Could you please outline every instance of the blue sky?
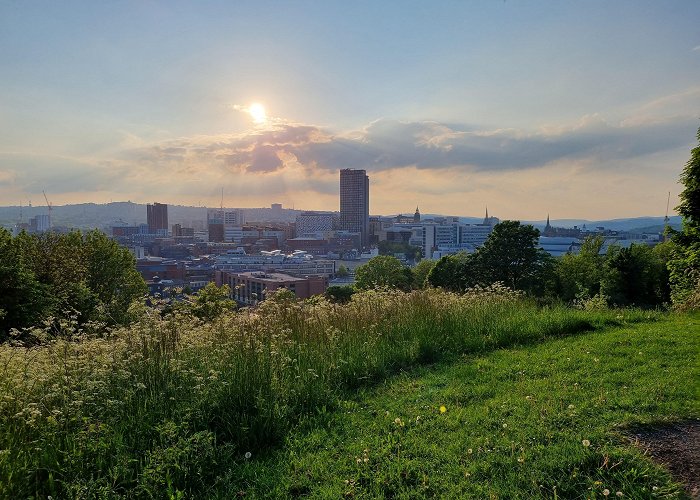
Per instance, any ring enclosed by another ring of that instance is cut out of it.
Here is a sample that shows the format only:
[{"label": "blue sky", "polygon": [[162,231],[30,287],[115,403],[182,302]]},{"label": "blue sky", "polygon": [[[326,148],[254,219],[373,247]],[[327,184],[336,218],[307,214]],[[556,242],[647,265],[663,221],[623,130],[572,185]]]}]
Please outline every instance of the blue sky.
[{"label": "blue sky", "polygon": [[[511,1],[457,2],[117,2],[2,2],[0,9],[0,205],[39,200],[44,188],[55,203],[120,200],[217,205],[222,186],[229,206],[265,206],[274,201],[309,209],[337,209],[338,168],[367,168],[372,182],[372,213],[409,212],[418,204],[424,212],[479,215],[486,204],[501,218],[585,217],[594,218],[663,214],[668,190],[674,199],[680,190],[677,180],[700,123],[700,1],[537,2]],[[263,103],[268,118],[256,124],[245,111],[253,102]]]}]

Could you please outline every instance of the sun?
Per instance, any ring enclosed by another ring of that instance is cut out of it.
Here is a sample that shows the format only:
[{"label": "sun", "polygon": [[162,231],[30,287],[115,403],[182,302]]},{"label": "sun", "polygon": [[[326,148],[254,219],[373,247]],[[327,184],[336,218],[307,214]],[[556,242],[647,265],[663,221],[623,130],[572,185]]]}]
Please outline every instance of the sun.
[{"label": "sun", "polygon": [[256,124],[264,124],[267,120],[267,116],[265,108],[262,104],[258,103],[252,103],[248,108],[248,112]]}]

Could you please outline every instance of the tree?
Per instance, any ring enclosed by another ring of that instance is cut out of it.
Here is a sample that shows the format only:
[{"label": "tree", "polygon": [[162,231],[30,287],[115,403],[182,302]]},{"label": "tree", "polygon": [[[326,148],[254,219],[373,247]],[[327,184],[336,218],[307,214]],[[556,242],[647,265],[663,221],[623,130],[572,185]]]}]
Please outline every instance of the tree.
[{"label": "tree", "polygon": [[602,295],[608,298],[609,303],[618,306],[627,306],[631,305],[651,307],[659,305],[667,300],[665,281],[666,275],[664,261],[647,245],[634,244],[627,248],[611,247],[605,263],[605,273],[600,286]]},{"label": "tree", "polygon": [[142,277],[135,267],[136,262],[134,256],[125,248],[119,245],[100,231],[95,230],[85,234],[83,239],[85,264],[87,273],[86,278],[87,287],[95,293],[97,299],[102,306],[106,321],[113,323],[124,323],[130,304],[147,293],[147,288]]},{"label": "tree", "polygon": [[390,256],[384,256],[380,255],[371,259],[365,264],[357,268],[355,274],[355,286],[359,289],[369,289],[377,287],[385,286],[402,289],[408,289],[412,281],[407,275],[405,271],[405,267],[397,258]]},{"label": "tree", "polygon": [[671,296],[674,303],[681,303],[687,300],[700,283],[700,127],[697,132],[698,145],[691,150],[691,156],[679,178],[685,187],[680,195],[681,203],[676,209],[683,218],[683,230],[673,235],[674,248],[668,266],[670,276]]},{"label": "tree", "polygon": [[328,300],[335,303],[343,304],[349,302],[352,296],[355,292],[355,289],[351,286],[329,286],[326,291],[325,295]]},{"label": "tree", "polygon": [[210,321],[215,319],[226,312],[235,310],[237,304],[230,297],[231,288],[227,285],[219,287],[214,283],[210,281],[206,286],[199,290],[193,298],[193,302],[191,308],[193,314],[203,320]]},{"label": "tree", "polygon": [[436,264],[436,261],[424,259],[419,262],[412,270],[413,274],[413,281],[412,285],[414,289],[419,289],[426,287],[428,275]]},{"label": "tree", "polygon": [[348,269],[345,265],[341,264],[338,269],[336,273],[337,278],[338,277],[346,277],[350,274]]},{"label": "tree", "polygon": [[604,274],[605,256],[600,253],[605,240],[601,235],[585,239],[578,254],[567,253],[558,260],[555,266],[559,287],[559,296],[564,300],[569,302],[581,297],[588,298],[593,297],[600,292],[600,284]]},{"label": "tree", "polygon": [[487,285],[496,282],[501,282],[515,290],[521,290],[541,295],[544,291],[546,280],[551,279],[553,264],[551,257],[543,250],[538,248],[539,238],[539,230],[530,225],[521,225],[519,221],[503,221],[495,226],[485,243],[476,253],[480,283]]},{"label": "tree", "polygon": [[50,311],[53,303],[47,286],[39,282],[35,274],[29,267],[27,262],[22,253],[22,249],[17,238],[13,238],[4,228],[0,228],[0,341],[5,340],[11,328],[20,329],[38,324]]},{"label": "tree", "polygon": [[468,254],[464,251],[459,253],[445,256],[438,260],[430,271],[427,277],[427,281],[431,286],[443,288],[452,291],[463,291],[477,284],[479,274],[477,260],[474,254]]}]

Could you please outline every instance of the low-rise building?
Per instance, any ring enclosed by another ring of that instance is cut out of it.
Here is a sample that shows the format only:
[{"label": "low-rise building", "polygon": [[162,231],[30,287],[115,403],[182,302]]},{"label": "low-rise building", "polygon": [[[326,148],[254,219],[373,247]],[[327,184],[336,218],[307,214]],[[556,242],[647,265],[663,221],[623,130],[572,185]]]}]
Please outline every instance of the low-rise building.
[{"label": "low-rise building", "polygon": [[306,276],[302,277],[281,273],[257,271],[238,273],[222,273],[221,278],[222,284],[227,284],[231,289],[231,298],[241,305],[253,305],[265,299],[267,294],[283,288],[295,294],[297,298],[304,299],[316,295],[325,293],[328,286],[327,278],[316,276]]}]

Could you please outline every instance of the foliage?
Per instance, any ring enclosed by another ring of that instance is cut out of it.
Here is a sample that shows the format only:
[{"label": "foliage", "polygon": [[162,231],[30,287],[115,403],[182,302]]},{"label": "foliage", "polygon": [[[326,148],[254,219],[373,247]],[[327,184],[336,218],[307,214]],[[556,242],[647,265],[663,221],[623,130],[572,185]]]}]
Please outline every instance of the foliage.
[{"label": "foliage", "polygon": [[577,254],[569,253],[561,257],[557,263],[556,270],[559,286],[559,297],[566,302],[571,302],[575,299],[587,299],[598,295],[600,291],[600,284],[603,278],[605,257],[601,253],[601,249],[604,243],[604,238],[600,236],[586,238]]},{"label": "foliage", "polygon": [[459,253],[442,257],[435,264],[429,273],[427,279],[428,283],[432,286],[455,292],[463,291],[477,283],[479,274],[478,264],[474,255],[463,252]]},{"label": "foliage", "polygon": [[355,272],[355,286],[359,289],[369,289],[379,287],[388,287],[402,289],[402,290],[409,289],[412,282],[412,277],[410,274],[410,269],[406,268],[396,257],[381,255],[371,259],[365,264],[357,268]]},{"label": "foliage", "polygon": [[543,274],[551,270],[551,261],[548,254],[543,250],[538,248],[539,230],[530,225],[521,225],[519,221],[503,221],[495,226],[492,232],[482,247],[478,249],[477,254],[482,283],[488,283],[501,282],[512,289],[530,291],[540,290]]},{"label": "foliage", "polygon": [[321,298],[300,303],[284,292],[262,302],[258,308],[234,313],[226,312],[210,323],[174,309],[169,315],[141,305],[131,307],[139,320],[127,328],[116,328],[106,337],[84,337],[78,342],[65,340],[80,334],[78,324],[68,322],[63,328],[75,332],[29,349],[7,344],[0,346],[0,394],[0,498],[48,497],[202,497],[218,478],[246,463],[246,452],[257,458],[283,439],[291,426],[321,413],[357,390],[405,367],[466,353],[482,352],[503,346],[526,343],[589,329],[598,321],[617,321],[614,314],[591,314],[560,308],[540,309],[519,294],[496,287],[458,294],[432,289],[404,293],[394,290],[357,292],[346,306],[333,305]]},{"label": "foliage", "polygon": [[198,291],[192,298],[191,310],[194,315],[200,319],[210,321],[215,319],[227,312],[232,311],[236,308],[236,302],[230,298],[231,294],[231,290],[228,285],[218,286],[214,283],[210,282],[203,288]]},{"label": "foliage", "polygon": [[420,258],[422,255],[421,247],[413,246],[406,242],[400,242],[383,240],[379,242],[378,245],[379,254],[382,255],[393,256],[396,254],[403,253],[406,259],[410,261]]},{"label": "foliage", "polygon": [[610,305],[621,306],[634,305],[647,307],[660,305],[669,300],[668,293],[666,264],[662,259],[659,254],[647,245],[634,244],[627,248],[611,247],[605,262],[605,272],[600,285],[600,293],[607,297]]},{"label": "foliage", "polygon": [[419,262],[412,269],[412,274],[413,280],[412,287],[415,289],[419,289],[424,288],[427,284],[427,280],[428,276],[437,262],[433,260],[424,259]]},{"label": "foliage", "polygon": [[348,269],[345,265],[341,264],[338,268],[337,273],[336,271],[336,276],[341,277],[346,277],[350,274]]},{"label": "foliage", "polygon": [[683,230],[673,235],[674,246],[671,259],[667,262],[670,275],[671,296],[674,304],[681,304],[700,288],[700,127],[697,133],[698,145],[691,150],[691,156],[681,175],[680,180],[684,185],[684,189],[680,196],[681,202],[677,209],[679,213],[683,218]]},{"label": "foliage", "polygon": [[135,268],[135,260],[128,251],[97,230],[83,234],[77,231],[66,234],[49,232],[38,235],[31,235],[24,232],[13,238],[6,230],[0,230],[0,308],[6,312],[0,320],[0,339],[7,336],[12,328],[23,329],[38,325],[45,321],[57,322],[77,314],[78,322],[82,324],[93,321],[102,322],[110,325],[123,324],[129,321],[128,310],[132,301],[141,297],[146,291],[145,283]]},{"label": "foliage", "polygon": [[329,301],[333,303],[344,304],[350,301],[352,297],[356,291],[353,286],[329,286],[326,291],[325,296]]},{"label": "foliage", "polygon": [[431,285],[451,290],[463,290],[477,284],[484,286],[500,282],[515,290],[522,290],[540,297],[553,287],[554,275],[554,261],[544,250],[538,248],[539,231],[530,225],[523,226],[517,221],[503,221],[495,226],[484,245],[473,254],[463,253],[444,257],[439,260],[429,275],[428,280]]}]

